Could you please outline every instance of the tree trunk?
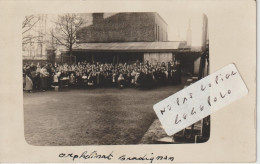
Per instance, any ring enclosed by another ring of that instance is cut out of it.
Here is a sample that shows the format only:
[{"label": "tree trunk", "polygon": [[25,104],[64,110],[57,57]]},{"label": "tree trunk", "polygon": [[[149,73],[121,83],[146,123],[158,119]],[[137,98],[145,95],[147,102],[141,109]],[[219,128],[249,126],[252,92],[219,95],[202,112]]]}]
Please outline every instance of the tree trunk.
[{"label": "tree trunk", "polygon": [[72,56],[72,46],[70,46],[69,51],[69,55]]},{"label": "tree trunk", "polygon": [[72,63],[72,45],[70,45],[69,52],[69,61],[71,65]]}]

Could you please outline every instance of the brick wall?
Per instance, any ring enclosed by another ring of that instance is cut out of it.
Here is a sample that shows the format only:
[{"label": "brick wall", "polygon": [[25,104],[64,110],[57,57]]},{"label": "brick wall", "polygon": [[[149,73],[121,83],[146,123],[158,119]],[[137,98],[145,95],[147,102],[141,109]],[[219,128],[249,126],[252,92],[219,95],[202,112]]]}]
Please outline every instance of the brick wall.
[{"label": "brick wall", "polygon": [[[87,27],[83,27],[77,34],[77,39],[81,42],[91,42],[95,43],[108,42],[147,42],[156,41],[155,36],[154,30],[155,26],[155,19],[156,13],[119,13],[107,18],[102,20],[102,13],[98,14],[94,14],[93,20],[93,24]],[[162,27],[163,27],[163,23],[160,23]],[[95,16],[97,20],[95,20]]]}]

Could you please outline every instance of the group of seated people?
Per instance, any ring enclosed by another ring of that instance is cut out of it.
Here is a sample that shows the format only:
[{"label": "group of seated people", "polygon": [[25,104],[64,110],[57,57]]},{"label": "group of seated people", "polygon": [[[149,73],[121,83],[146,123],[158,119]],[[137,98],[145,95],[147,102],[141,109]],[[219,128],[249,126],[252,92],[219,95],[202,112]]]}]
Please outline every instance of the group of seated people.
[{"label": "group of seated people", "polygon": [[67,82],[69,87],[81,87],[79,88],[88,87],[117,87],[122,88],[126,87],[151,88],[156,86],[161,85],[169,84],[176,85],[181,83],[181,70],[179,62],[173,62],[163,63],[159,63],[140,62],[138,61],[132,64],[123,63],[115,64],[94,62],[96,63],[88,63],[86,61],[82,62],[78,62],[77,64],[70,65],[66,64],[47,64],[40,66],[40,64],[34,65],[33,63],[30,65],[24,65],[23,71],[24,83],[24,90],[30,92],[39,90],[44,91],[49,89],[52,87],[61,87],[63,82]]}]

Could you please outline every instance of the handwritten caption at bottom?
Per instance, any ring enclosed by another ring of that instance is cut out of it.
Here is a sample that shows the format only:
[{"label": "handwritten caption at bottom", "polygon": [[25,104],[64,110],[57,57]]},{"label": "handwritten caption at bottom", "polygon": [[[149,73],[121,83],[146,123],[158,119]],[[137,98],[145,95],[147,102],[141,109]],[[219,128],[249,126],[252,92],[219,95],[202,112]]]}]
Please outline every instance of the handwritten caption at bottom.
[{"label": "handwritten caption at bottom", "polygon": [[173,156],[161,155],[154,155],[154,153],[146,154],[139,156],[133,156],[125,155],[123,154],[119,156],[115,156],[113,153],[113,150],[112,152],[107,154],[101,153],[100,153],[97,151],[85,151],[79,154],[75,153],[61,153],[59,154],[59,158],[68,158],[74,161],[77,160],[105,160],[109,161],[112,160],[116,160],[124,162],[136,161],[137,162],[148,162],[152,163],[155,161],[161,161],[159,162],[166,161],[170,162],[174,161],[174,157]]},{"label": "handwritten caption at bottom", "polygon": [[229,64],[223,68],[191,85],[154,105],[153,107],[163,127],[168,135],[170,136],[191,125],[223,107],[246,95],[248,91],[239,73],[234,64]]}]

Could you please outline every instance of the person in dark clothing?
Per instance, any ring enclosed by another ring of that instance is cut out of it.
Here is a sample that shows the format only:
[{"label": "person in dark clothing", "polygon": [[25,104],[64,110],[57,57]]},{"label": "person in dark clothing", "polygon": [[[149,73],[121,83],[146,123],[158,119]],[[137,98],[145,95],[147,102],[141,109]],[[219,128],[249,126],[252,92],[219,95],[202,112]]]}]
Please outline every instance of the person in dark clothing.
[{"label": "person in dark clothing", "polygon": [[31,68],[31,74],[33,82],[33,90],[38,90],[37,86],[38,87],[39,86],[38,81],[39,83],[39,79],[37,78],[40,78],[38,73],[36,72],[36,68],[37,67],[33,66]]},{"label": "person in dark clothing", "polygon": [[168,62],[168,66],[167,70],[168,74],[168,80],[169,84],[172,83],[173,77],[172,76],[172,72],[171,71],[173,70],[173,66],[169,63],[171,62]]},{"label": "person in dark clothing", "polygon": [[181,76],[182,78],[181,71],[181,65],[179,61],[177,61],[177,66],[178,80],[178,84],[181,84]]},{"label": "person in dark clothing", "polygon": [[104,72],[102,71],[100,71],[99,78],[100,82],[100,86],[104,86],[105,85],[105,81]]},{"label": "person in dark clothing", "polygon": [[130,72],[128,72],[125,77],[126,81],[126,87],[130,87],[131,85],[132,77]]},{"label": "person in dark clothing", "polygon": [[153,87],[154,79],[153,81],[152,73],[148,72],[148,70],[146,70],[144,74],[144,80],[142,86],[142,88],[147,89],[149,89]]},{"label": "person in dark clothing", "polygon": [[78,88],[83,86],[83,82],[81,73],[78,71],[76,73],[76,85]]},{"label": "person in dark clothing", "polygon": [[177,66],[175,61],[172,69],[171,69],[172,83],[173,85],[177,85],[179,81],[178,77],[179,79],[179,76],[177,70]]},{"label": "person in dark clothing", "polygon": [[40,73],[40,79],[41,87],[40,87],[42,91],[44,91],[48,90],[49,86],[49,77],[50,75],[47,71],[45,67],[46,66],[42,66]]},{"label": "person in dark clothing", "polygon": [[137,82],[141,88],[143,88],[145,84],[145,76],[144,72],[141,71],[137,79]]},{"label": "person in dark clothing", "polygon": [[159,67],[156,72],[156,76],[155,77],[157,81],[158,85],[162,85],[164,82],[166,78],[166,76]]}]

